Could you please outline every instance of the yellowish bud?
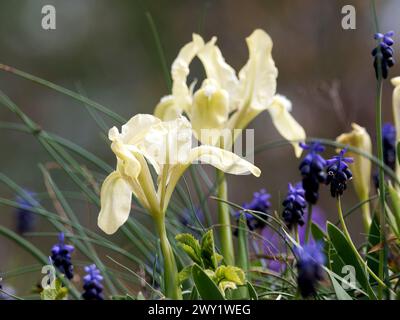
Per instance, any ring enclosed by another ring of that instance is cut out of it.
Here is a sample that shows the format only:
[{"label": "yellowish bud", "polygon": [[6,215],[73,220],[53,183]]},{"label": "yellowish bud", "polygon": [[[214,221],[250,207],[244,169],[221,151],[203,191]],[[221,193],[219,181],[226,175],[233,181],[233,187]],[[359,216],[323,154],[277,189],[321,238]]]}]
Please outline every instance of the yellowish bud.
[{"label": "yellowish bud", "polygon": [[[352,170],[354,179],[352,183],[361,202],[369,199],[370,186],[371,180],[371,161],[363,155],[349,151],[348,155],[354,158],[354,163],[349,165],[351,170]],[[352,122],[352,131],[348,133],[343,133],[335,140],[340,143],[348,145],[358,149],[368,154],[372,154],[372,145],[370,137],[366,129]],[[367,202],[362,207],[364,218],[364,226],[368,231],[371,220],[369,209],[369,203]]]}]

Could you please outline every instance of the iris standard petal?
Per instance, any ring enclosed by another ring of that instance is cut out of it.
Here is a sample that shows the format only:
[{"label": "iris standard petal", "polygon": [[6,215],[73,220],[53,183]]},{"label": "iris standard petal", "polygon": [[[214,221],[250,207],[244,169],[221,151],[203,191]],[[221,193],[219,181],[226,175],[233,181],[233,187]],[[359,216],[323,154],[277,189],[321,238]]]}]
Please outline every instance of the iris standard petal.
[{"label": "iris standard petal", "polygon": [[230,111],[234,110],[236,106],[235,104],[238,91],[238,86],[239,82],[234,69],[228,64],[226,62],[219,48],[214,44],[218,38],[214,37],[198,52],[198,56],[202,63],[204,67],[206,72],[207,78],[215,81],[219,87],[227,91],[229,95],[231,106]]},{"label": "iris standard petal", "polygon": [[257,29],[246,39],[249,51],[249,59],[239,73],[240,89],[240,98],[241,96],[243,106],[250,108],[263,110],[267,108],[276,92],[276,79],[279,74],[272,57],[272,50],[273,44],[269,35],[265,32],[263,30]]},{"label": "iris standard petal", "polygon": [[173,83],[172,89],[172,93],[176,100],[176,104],[185,111],[191,103],[191,99],[190,90],[187,84],[187,77],[190,71],[189,66],[191,62],[198,52],[204,45],[203,39],[198,34],[193,34],[193,40],[184,46],[180,51],[177,57],[174,61],[172,65],[171,71]]}]

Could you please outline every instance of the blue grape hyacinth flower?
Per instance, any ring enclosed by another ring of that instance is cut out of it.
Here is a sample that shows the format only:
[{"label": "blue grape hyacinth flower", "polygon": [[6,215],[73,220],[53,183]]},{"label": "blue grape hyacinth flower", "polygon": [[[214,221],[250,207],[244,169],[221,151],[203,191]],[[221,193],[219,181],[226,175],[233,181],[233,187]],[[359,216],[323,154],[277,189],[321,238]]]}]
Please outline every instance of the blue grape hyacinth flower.
[{"label": "blue grape hyacinth flower", "polygon": [[32,231],[35,225],[36,219],[35,213],[31,210],[38,206],[38,202],[36,199],[36,194],[30,191],[26,190],[25,191],[33,200],[29,201],[25,198],[17,195],[16,200],[18,207],[15,212],[16,212],[16,229],[19,234],[23,234]]},{"label": "blue grape hyacinth flower", "polygon": [[[266,226],[263,230],[261,234],[263,238],[263,251],[270,258],[266,261],[268,269],[278,273],[285,271],[288,266],[286,261],[283,261],[277,257],[285,257],[287,253],[287,246],[286,242],[272,227]],[[325,214],[318,205],[313,208],[312,221],[315,224],[320,227],[321,230],[326,231],[326,224],[327,220]],[[300,245],[306,244],[305,238],[306,230],[306,226],[310,215],[305,215],[304,220],[305,224],[298,228],[299,237]],[[312,236],[307,240],[307,243],[314,243],[316,242]]]},{"label": "blue grape hyacinth flower", "polygon": [[[383,154],[383,160],[385,164],[393,170],[395,170],[396,162],[396,130],[395,126],[390,123],[385,123],[382,128],[382,132]],[[377,171],[373,176],[373,182],[377,190],[379,187],[379,174]]]},{"label": "blue grape hyacinth flower", "polygon": [[345,148],[338,154],[340,155],[335,156],[331,159],[327,160],[327,169],[326,167],[327,175],[326,184],[331,186],[330,187],[331,196],[335,198],[341,196],[347,187],[347,182],[352,179],[352,173],[348,167],[348,163],[353,163],[353,158],[349,157],[343,157],[347,150]]},{"label": "blue grape hyacinth flower", "polygon": [[318,142],[313,142],[309,144],[299,143],[301,148],[308,151],[308,153],[301,162],[299,167],[302,177],[302,184],[305,191],[305,199],[311,204],[316,204],[319,197],[319,187],[320,183],[324,183],[326,179],[326,171],[325,173],[326,160],[319,154],[325,150],[325,147]]},{"label": "blue grape hyacinth flower", "polygon": [[383,151],[383,157],[384,163],[388,166],[393,170],[395,169],[396,159],[396,129],[391,123],[388,123],[384,124],[382,129]]},{"label": "blue grape hyacinth flower", "polygon": [[73,265],[71,261],[71,254],[74,250],[74,247],[71,245],[65,244],[65,238],[64,233],[59,233],[59,242],[52,247],[51,252],[51,261],[55,267],[69,279],[73,279]]},{"label": "blue grape hyacinth flower", "polygon": [[326,258],[323,252],[323,245],[319,242],[314,244],[307,244],[301,247],[297,247],[294,249],[297,259],[297,271],[298,269],[297,281],[299,290],[302,296],[305,298],[312,296],[316,294],[316,287],[319,281],[323,280],[323,266],[325,263]]},{"label": "blue grape hyacinth flower", "polygon": [[292,229],[293,226],[298,225],[302,226],[304,223],[303,214],[304,216],[304,210],[307,206],[305,198],[305,191],[303,188],[301,183],[299,183],[294,186],[289,183],[288,188],[288,192],[286,197],[282,204],[284,208],[282,215],[284,221],[289,229]]},{"label": "blue grape hyacinth flower", "polygon": [[375,39],[380,41],[377,47],[373,48],[372,55],[374,58],[374,67],[377,80],[381,72],[382,77],[385,79],[388,77],[388,70],[393,66],[395,62],[393,57],[394,53],[392,46],[394,42],[392,38],[394,35],[394,31],[390,31],[384,34],[380,33],[376,33],[374,37]]},{"label": "blue grape hyacinth flower", "polygon": [[104,300],[103,291],[103,286],[102,284],[103,278],[100,272],[97,268],[95,264],[85,267],[86,274],[83,279],[84,283],[83,287],[84,291],[81,297],[85,300]]},{"label": "blue grape hyacinth flower", "polygon": [[[245,216],[248,228],[250,231],[259,230],[263,229],[265,226],[265,222],[255,215],[260,216],[264,220],[268,218],[267,215],[269,210],[271,206],[270,200],[271,196],[265,189],[262,189],[257,192],[254,192],[251,202],[245,203],[241,206],[246,210],[257,211],[256,215],[249,212],[245,212]],[[235,214],[237,222],[240,219],[241,211],[239,211]],[[237,236],[238,230],[236,229],[233,234]]]}]

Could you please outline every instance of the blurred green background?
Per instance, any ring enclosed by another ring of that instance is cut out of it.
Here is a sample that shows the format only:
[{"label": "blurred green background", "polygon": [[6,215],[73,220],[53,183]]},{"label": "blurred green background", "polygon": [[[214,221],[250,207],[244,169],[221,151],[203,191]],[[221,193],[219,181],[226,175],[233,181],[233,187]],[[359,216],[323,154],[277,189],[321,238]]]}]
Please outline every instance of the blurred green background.
[{"label": "blurred green background", "polygon": [[[146,13],[150,14],[156,25],[169,68],[179,49],[190,40],[193,32],[200,33],[206,40],[215,35],[226,60],[238,71],[247,60],[248,55],[245,39],[255,28],[262,28],[270,34],[274,42],[273,57],[279,70],[278,92],[287,96],[293,103],[293,114],[306,130],[308,136],[333,139],[341,133],[350,130],[351,121],[366,127],[374,140],[374,113],[375,81],[370,52],[375,43],[373,39],[374,27],[369,1],[361,0],[334,1],[329,0],[198,1],[66,0],[2,0],[0,4],[0,62],[15,67],[73,90],[80,86],[88,96],[127,118],[139,113],[151,113],[161,97],[168,93],[162,67],[150,25]],[[47,130],[69,139],[114,165],[114,157],[93,119],[81,104],[65,96],[12,75],[0,71],[0,89],[13,99],[26,113]],[[254,191],[264,187],[272,194],[273,209],[280,211],[280,200],[286,192],[287,183],[299,181],[298,163],[290,146],[267,150],[256,156],[255,162],[263,171],[261,178],[247,177],[229,177],[230,200],[239,203],[250,200]],[[51,158],[32,136],[3,129],[0,134],[0,170],[24,187],[42,194],[46,190],[38,164],[52,162]],[[0,271],[4,272],[33,262],[32,258],[3,237],[0,241]],[[400,33],[400,2],[396,0],[380,0],[377,5],[381,31],[395,30]],[[280,139],[267,113],[263,113],[250,126],[255,129],[256,145]],[[47,4],[53,4],[57,11],[57,29],[48,31],[41,29],[41,7]],[[356,30],[343,30],[341,26],[341,8],[347,4],[354,5],[357,13]],[[76,207],[82,222],[96,230],[97,211],[82,203]],[[326,188],[322,188],[320,206],[329,218],[336,222],[336,208]],[[0,207],[0,224],[15,228],[15,211],[7,207]],[[391,121],[391,85],[387,80],[384,87],[384,121]],[[48,253],[55,238],[28,237]],[[349,221],[355,237],[361,232],[361,216],[355,213]],[[0,121],[20,122],[12,113],[0,105]],[[35,283],[17,277],[10,280],[12,284],[24,291]],[[68,190],[74,188],[62,172],[56,172],[57,181]],[[358,202],[352,190],[345,195],[344,205],[347,209]],[[0,185],[0,197],[11,198],[15,197],[4,185]],[[200,64],[195,61],[192,76],[202,78]],[[49,226],[41,220],[36,230],[50,230]],[[399,64],[390,70],[391,77],[399,75]],[[40,279],[40,274],[34,274],[31,279]],[[48,201],[43,203],[52,209],[52,203]],[[105,118],[110,127],[114,124]]]}]

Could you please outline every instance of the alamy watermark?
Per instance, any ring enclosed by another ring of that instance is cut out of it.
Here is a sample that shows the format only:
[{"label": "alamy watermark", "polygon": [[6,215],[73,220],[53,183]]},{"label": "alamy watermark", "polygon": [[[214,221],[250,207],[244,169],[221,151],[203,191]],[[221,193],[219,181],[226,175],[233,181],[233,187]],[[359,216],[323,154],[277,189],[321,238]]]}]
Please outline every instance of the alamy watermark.
[{"label": "alamy watermark", "polygon": [[346,5],[342,7],[341,12],[344,15],[341,22],[341,25],[344,30],[355,30],[356,28],[356,10],[354,6],[352,5]]},{"label": "alamy watermark", "polygon": [[44,7],[43,5],[41,12],[43,15],[41,22],[41,25],[44,30],[55,30],[56,28],[56,10],[54,6],[52,5],[45,5]]}]

